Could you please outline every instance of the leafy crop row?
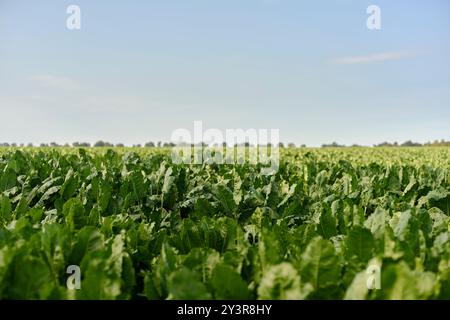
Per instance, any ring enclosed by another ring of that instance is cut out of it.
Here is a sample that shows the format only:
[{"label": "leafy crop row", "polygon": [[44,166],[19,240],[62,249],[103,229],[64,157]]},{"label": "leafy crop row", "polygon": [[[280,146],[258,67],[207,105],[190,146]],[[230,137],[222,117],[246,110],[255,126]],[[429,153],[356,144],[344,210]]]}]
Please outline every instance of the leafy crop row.
[{"label": "leafy crop row", "polygon": [[[41,151],[10,149],[0,151],[0,299],[347,299],[450,299],[450,148],[395,149],[331,149],[320,150],[308,149],[283,151],[279,171],[271,176],[262,175],[259,165],[176,165],[171,162],[168,152],[161,150],[127,152],[123,150],[51,150]],[[69,290],[66,286],[68,265],[81,266],[81,290]],[[380,287],[368,290],[368,271],[372,265],[380,268]]]}]

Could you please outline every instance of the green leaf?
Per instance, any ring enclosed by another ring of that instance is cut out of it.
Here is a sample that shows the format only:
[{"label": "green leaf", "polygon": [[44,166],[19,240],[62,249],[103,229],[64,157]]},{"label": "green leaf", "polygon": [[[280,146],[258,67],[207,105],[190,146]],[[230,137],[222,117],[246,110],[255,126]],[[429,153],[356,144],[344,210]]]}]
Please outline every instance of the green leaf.
[{"label": "green leaf", "polygon": [[10,168],[5,168],[5,169],[0,175],[0,192],[6,191],[6,190],[10,189],[16,185],[17,177],[17,176],[14,170]]},{"label": "green leaf", "polygon": [[168,208],[172,208],[174,206],[176,199],[176,192],[175,177],[172,175],[173,171],[172,167],[169,167],[166,171],[165,173],[164,180],[162,188],[161,200],[162,204]]},{"label": "green leaf", "polygon": [[6,223],[10,220],[12,212],[12,208],[11,203],[8,197],[2,196],[0,196],[0,222]]},{"label": "green leaf", "polygon": [[[0,275],[1,280],[3,277],[2,284],[3,289],[2,296],[3,299],[44,299],[49,298],[53,286],[57,285],[57,280],[46,262],[39,256],[31,254],[31,246],[25,245],[15,251],[13,260],[11,260],[11,250],[5,258],[9,261],[7,278]],[[0,251],[0,256],[6,252]],[[0,262],[1,267],[2,262]]]},{"label": "green leaf", "polygon": [[436,278],[434,274],[430,272],[425,272],[418,270],[412,271],[404,261],[397,264],[393,264],[383,268],[381,274],[381,289],[378,295],[381,299],[398,300],[418,300],[432,298],[436,293]]},{"label": "green leaf", "polygon": [[364,263],[371,259],[373,254],[374,246],[374,239],[372,233],[368,229],[358,226],[354,226],[349,232],[347,236],[345,241],[346,251],[346,255],[349,259],[353,256],[357,257],[360,262]]},{"label": "green leaf", "polygon": [[234,199],[233,193],[226,185],[222,184],[217,184],[214,189],[214,193],[215,197],[219,200],[220,203],[222,208],[226,214],[232,215],[236,212],[237,206]]},{"label": "green leaf", "polygon": [[112,194],[112,187],[110,183],[106,181],[102,181],[99,186],[99,192],[98,203],[99,213],[102,214],[108,209],[108,207]]},{"label": "green leaf", "polygon": [[272,265],[280,263],[282,260],[282,249],[279,241],[275,233],[275,232],[264,228],[261,233],[258,249],[259,249],[259,254],[261,262],[263,269],[264,269]]},{"label": "green leaf", "polygon": [[301,265],[300,272],[301,278],[310,283],[314,289],[325,288],[328,286],[339,283],[341,268],[338,257],[335,253],[334,246],[329,241],[325,240],[320,237],[315,237],[308,245],[301,258]]},{"label": "green leaf", "polygon": [[75,230],[73,229],[78,229],[84,226],[87,220],[84,208],[81,202],[78,198],[74,198],[69,200],[64,204],[63,209],[63,215],[65,218],[66,223],[70,229]]},{"label": "green leaf", "polygon": [[367,284],[368,277],[366,271],[362,271],[357,274],[356,275],[353,280],[349,287],[347,288],[346,293],[344,297],[345,300],[364,300],[367,298],[369,291]]},{"label": "green leaf", "polygon": [[218,263],[220,262],[220,254],[213,249],[207,248],[193,248],[190,252],[183,260],[182,264],[189,269],[201,275],[203,282],[207,282],[211,279],[213,271]]},{"label": "green leaf", "polygon": [[283,263],[269,267],[263,274],[258,290],[258,299],[267,300],[298,300],[305,299],[313,289],[309,284],[303,287],[301,285],[300,277],[294,267],[289,263],[283,262]]},{"label": "green leaf", "polygon": [[227,300],[232,299],[243,300],[249,298],[249,293],[245,282],[238,273],[233,270],[230,266],[223,264],[218,264],[214,269],[212,276],[211,283],[214,290],[214,296],[216,299]]},{"label": "green leaf", "polygon": [[86,254],[104,249],[104,245],[105,241],[104,236],[94,227],[84,227],[77,232],[71,252],[70,259],[71,264],[79,265]]},{"label": "green leaf", "polygon": [[51,197],[59,192],[61,188],[61,186],[54,186],[50,188],[46,190],[46,191],[42,196],[39,201],[38,200],[37,206],[43,206],[45,201],[49,200]]},{"label": "green leaf", "polygon": [[164,243],[161,249],[161,253],[154,265],[154,271],[146,275],[145,280],[145,286],[144,291],[146,295],[149,299],[156,299],[165,298],[168,294],[168,279],[171,274],[178,268],[179,262],[179,258],[176,253],[174,249],[168,245],[169,244]]},{"label": "green leaf", "polygon": [[72,169],[70,169],[67,174],[64,182],[60,190],[60,194],[64,200],[68,199],[75,195],[76,192],[78,188],[78,182],[76,178]]},{"label": "green leaf", "polygon": [[327,239],[331,238],[337,234],[337,225],[336,218],[332,215],[331,210],[330,208],[326,207],[320,211],[316,214],[315,218],[317,225],[317,233],[323,237]]},{"label": "green leaf", "polygon": [[373,258],[367,265],[364,269],[355,275],[351,283],[348,287],[345,294],[344,299],[347,300],[361,300],[368,299],[372,293],[380,289],[381,285],[381,262],[377,258]]},{"label": "green leaf", "polygon": [[173,300],[204,300],[211,299],[211,294],[207,290],[204,284],[200,280],[198,274],[183,267],[182,269],[171,274],[168,280],[168,287],[169,295],[168,299]]}]

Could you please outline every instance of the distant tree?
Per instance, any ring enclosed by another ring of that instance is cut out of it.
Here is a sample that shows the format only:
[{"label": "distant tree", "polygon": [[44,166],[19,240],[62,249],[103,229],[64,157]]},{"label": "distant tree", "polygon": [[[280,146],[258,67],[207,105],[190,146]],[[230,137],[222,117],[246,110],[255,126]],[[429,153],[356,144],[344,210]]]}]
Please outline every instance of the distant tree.
[{"label": "distant tree", "polygon": [[100,140],[101,141],[97,141],[94,145],[94,147],[104,147],[105,145],[105,143],[104,142]]},{"label": "distant tree", "polygon": [[162,142],[160,141],[158,141],[157,146],[158,148],[161,147]]},{"label": "distant tree", "polygon": [[428,142],[424,145],[427,146],[434,146],[432,147],[441,146],[450,146],[450,141],[446,141],[443,139],[439,140],[435,140],[432,142]]},{"label": "distant tree", "polygon": [[117,147],[121,148],[125,147],[123,143],[117,143],[116,146]]},{"label": "distant tree", "polygon": [[44,143],[42,143],[41,142],[40,147],[48,147],[48,144]]},{"label": "distant tree", "polygon": [[278,147],[280,148],[284,148],[284,144],[281,142],[279,142]]},{"label": "distant tree", "polygon": [[385,142],[375,145],[375,147],[399,147],[397,146],[406,147],[418,147],[426,145],[429,145],[429,143],[427,143],[423,145],[421,143],[413,142],[410,140],[407,141],[399,145],[398,142],[391,143],[387,142]]},{"label": "distant tree", "polygon": [[142,147],[141,144],[136,144],[132,146],[135,148],[141,148]]},{"label": "distant tree", "polygon": [[114,145],[108,142],[105,142],[101,140],[99,141],[97,141],[94,145],[94,147],[113,147]]},{"label": "distant tree", "polygon": [[291,143],[293,142],[289,143],[288,144],[288,148],[296,148],[296,147],[295,143]]},{"label": "distant tree", "polygon": [[55,142],[51,142],[50,145],[52,147],[60,147],[59,144],[58,144]]},{"label": "distant tree", "polygon": [[393,145],[387,142],[382,142],[382,143],[374,145],[376,147],[386,147],[391,146]]},{"label": "distant tree", "polygon": [[299,147],[304,148],[308,147],[305,145],[307,144],[303,144]]},{"label": "distant tree", "polygon": [[403,147],[416,147],[423,146],[419,143],[413,142],[410,140],[407,141],[400,145]]},{"label": "distant tree", "polygon": [[[170,147],[174,147],[175,145],[175,144],[171,142],[169,143],[165,143],[164,142],[163,147],[167,148]],[[205,143],[204,146],[206,146]]]},{"label": "distant tree", "polygon": [[33,143],[29,143],[28,142],[27,147],[33,147]]},{"label": "distant tree", "polygon": [[144,146],[148,148],[152,148],[156,146],[155,145],[154,142],[146,142]]},{"label": "distant tree", "polygon": [[75,142],[71,144],[73,145],[71,146],[76,147],[90,147],[90,143],[85,142],[79,143],[81,142]]},{"label": "distant tree", "polygon": [[345,147],[345,145],[341,145],[336,142],[331,143],[333,144],[323,144],[322,147],[323,148],[331,147],[336,148]]}]

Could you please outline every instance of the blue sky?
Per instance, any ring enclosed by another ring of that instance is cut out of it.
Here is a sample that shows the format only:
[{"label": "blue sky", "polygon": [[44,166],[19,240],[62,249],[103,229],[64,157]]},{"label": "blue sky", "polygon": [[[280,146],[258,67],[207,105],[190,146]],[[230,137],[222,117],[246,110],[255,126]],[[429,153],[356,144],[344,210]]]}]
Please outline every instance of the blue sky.
[{"label": "blue sky", "polygon": [[[0,0],[0,141],[25,143],[95,141],[100,139],[131,144],[149,141],[169,141],[172,132],[179,127],[193,130],[194,120],[202,120],[204,128],[257,128],[279,128],[282,141],[313,146],[333,142],[369,145],[380,142],[413,140],[421,142],[450,138],[450,2],[443,0],[415,1],[348,0],[334,1],[266,0],[193,0],[108,1],[104,0],[43,1]],[[81,7],[81,30],[70,31],[66,28],[67,8],[71,3]],[[366,8],[373,3],[381,8],[381,30],[368,30]]]}]

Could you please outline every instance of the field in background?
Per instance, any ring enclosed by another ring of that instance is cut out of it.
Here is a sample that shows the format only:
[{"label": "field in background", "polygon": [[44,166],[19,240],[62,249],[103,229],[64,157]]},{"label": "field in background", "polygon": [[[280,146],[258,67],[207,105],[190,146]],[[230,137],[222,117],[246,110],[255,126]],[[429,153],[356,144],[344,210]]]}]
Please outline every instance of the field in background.
[{"label": "field in background", "polygon": [[[343,299],[450,299],[450,147],[391,148],[367,148],[281,149],[280,167],[275,175],[261,175],[261,165],[177,165],[172,163],[169,148],[99,148],[87,149],[65,148],[0,148],[0,299]],[[67,289],[68,266],[79,266],[81,281],[80,290]]]}]

